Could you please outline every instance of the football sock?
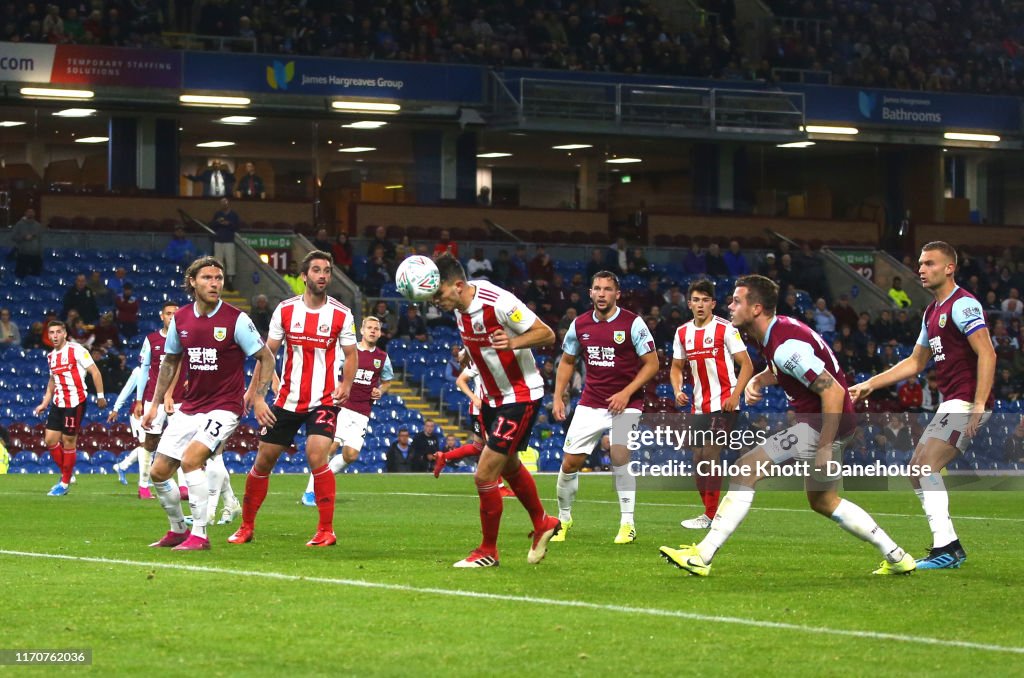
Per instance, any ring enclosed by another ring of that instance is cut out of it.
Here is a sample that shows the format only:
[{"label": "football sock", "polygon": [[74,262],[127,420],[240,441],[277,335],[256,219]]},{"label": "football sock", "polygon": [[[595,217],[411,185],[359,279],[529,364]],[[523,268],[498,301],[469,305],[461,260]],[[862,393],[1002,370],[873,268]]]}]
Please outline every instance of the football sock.
[{"label": "football sock", "polygon": [[904,553],[885,531],[881,529],[870,515],[859,506],[845,499],[841,499],[839,504],[830,517],[846,531],[860,539],[874,545],[886,559],[892,562],[899,562],[903,557]]},{"label": "football sock", "polygon": [[483,449],[482,443],[478,442],[472,442],[453,449],[449,451],[444,452],[446,462],[449,462],[466,457],[480,455]]},{"label": "football sock", "polygon": [[185,474],[179,466],[177,473],[177,482],[179,487],[183,486],[187,487],[187,482],[185,478]]},{"label": "football sock", "polygon": [[207,515],[206,513],[207,524],[212,524],[216,523],[216,512],[221,496],[224,478],[228,475],[220,455],[215,455],[208,460],[206,466],[206,471],[208,486],[208,490]]},{"label": "football sock", "polygon": [[336,479],[329,465],[325,465],[313,470],[312,475],[317,506],[319,514],[318,530],[333,531],[333,519],[335,506],[336,486]]},{"label": "football sock", "polygon": [[142,448],[139,454],[139,487],[142,488],[148,487],[150,483],[150,468],[152,461],[152,453],[144,448]]},{"label": "football sock", "polygon": [[716,471],[712,471],[703,477],[703,489],[702,498],[705,508],[705,515],[713,519],[716,515],[720,499],[722,479],[721,475]]},{"label": "football sock", "polygon": [[345,459],[343,453],[339,453],[330,459],[329,465],[332,472],[336,474],[341,472],[350,465]]},{"label": "football sock", "polygon": [[58,443],[48,448],[48,450],[54,463],[59,471],[62,473],[64,457],[62,443]]},{"label": "football sock", "polygon": [[729,490],[719,505],[717,515],[713,521],[709,532],[697,547],[699,553],[702,559],[706,564],[710,564],[716,553],[724,544],[745,518],[752,504],[755,492],[752,488],[736,484],[731,484]]},{"label": "football sock", "polygon": [[140,451],[142,450],[142,446],[137,446],[120,462],[115,465],[123,471],[128,471],[133,463],[139,458]]},{"label": "football sock", "polygon": [[573,506],[579,485],[578,472],[566,473],[560,470],[558,476],[556,487],[556,493],[558,505],[558,517],[564,523],[571,520],[571,510]]},{"label": "football sock", "polygon": [[497,555],[497,540],[503,507],[503,502],[497,482],[476,480],[478,494],[480,499],[480,511],[482,535],[482,539],[479,550],[490,555]]},{"label": "football sock", "polygon": [[256,516],[268,492],[269,479],[269,475],[264,476],[258,475],[251,469],[246,478],[245,489],[242,504],[242,523],[250,528],[254,526]]},{"label": "football sock", "polygon": [[167,480],[166,481],[154,483],[154,488],[158,499],[170,522],[170,529],[178,534],[186,532],[186,526],[182,509],[180,495],[178,487],[174,482]]},{"label": "football sock", "polygon": [[193,536],[200,538],[207,538],[207,522],[210,488],[206,471],[200,468],[184,474],[189,492],[189,502],[193,523],[191,532]]},{"label": "football sock", "polygon": [[526,467],[520,464],[518,470],[511,475],[503,475],[505,482],[514,493],[529,514],[535,530],[540,529],[546,514],[538,494],[534,479]]},{"label": "football sock", "polygon": [[920,477],[920,488],[915,490],[923,508],[933,535],[933,548],[940,548],[958,539],[949,512],[949,497],[941,475],[937,472]]},{"label": "football sock", "polygon": [[636,477],[629,472],[629,464],[618,466],[612,466],[612,470],[615,488],[618,495],[620,511],[620,524],[633,524],[636,493]]},{"label": "football sock", "polygon": [[62,451],[63,455],[62,474],[62,478],[61,482],[68,485],[73,477],[77,456],[75,448],[63,448]]},{"label": "football sock", "polygon": [[224,464],[222,457],[219,457],[220,463],[224,470],[221,482],[221,495],[226,505],[233,503],[237,503],[237,497],[231,484],[231,475]]}]

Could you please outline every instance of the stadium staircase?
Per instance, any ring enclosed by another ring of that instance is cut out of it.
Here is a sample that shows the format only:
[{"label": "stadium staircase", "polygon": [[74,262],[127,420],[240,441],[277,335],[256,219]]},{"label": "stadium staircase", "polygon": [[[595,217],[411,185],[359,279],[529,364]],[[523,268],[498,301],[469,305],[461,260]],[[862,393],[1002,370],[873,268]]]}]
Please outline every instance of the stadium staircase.
[{"label": "stadium staircase", "polygon": [[442,413],[421,397],[415,394],[414,388],[403,382],[391,385],[388,393],[400,396],[404,402],[406,408],[419,413],[424,420],[429,419],[434,420],[445,432],[455,432],[459,430],[456,420]]},{"label": "stadium staircase", "polygon": [[221,296],[222,300],[242,310],[247,313],[249,313],[251,309],[250,301],[239,292],[237,291],[229,291],[224,289]]}]

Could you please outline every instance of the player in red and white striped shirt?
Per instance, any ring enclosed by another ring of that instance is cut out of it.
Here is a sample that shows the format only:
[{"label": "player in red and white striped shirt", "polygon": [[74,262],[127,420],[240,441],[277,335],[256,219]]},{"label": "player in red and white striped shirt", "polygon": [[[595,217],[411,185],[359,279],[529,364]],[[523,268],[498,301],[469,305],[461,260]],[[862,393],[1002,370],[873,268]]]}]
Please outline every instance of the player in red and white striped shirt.
[{"label": "player in red and white striped shirt", "polygon": [[66,496],[75,467],[77,437],[87,401],[86,374],[90,375],[97,390],[97,404],[103,410],[107,405],[103,389],[102,377],[88,350],[77,343],[68,341],[66,323],[54,320],[47,323],[47,334],[54,347],[47,357],[50,373],[50,377],[43,400],[33,411],[39,417],[52,403],[45,426],[44,442],[61,474],[61,480],[48,492],[49,496]]},{"label": "player in red and white striped shirt", "polygon": [[[684,367],[688,363],[693,385],[692,413],[697,416],[690,425],[694,430],[715,431],[731,428],[733,418],[740,405],[740,397],[747,383],[753,377],[753,365],[740,334],[731,323],[713,314],[716,303],[714,285],[710,280],[700,279],[690,284],[687,294],[688,305],[695,318],[676,329],[670,378],[678,406],[692,404],[683,390]],[[708,445],[694,449],[693,462],[695,482],[705,508],[703,515],[681,522],[682,526],[691,529],[707,529],[716,514],[720,495],[721,477],[716,471],[717,465],[706,464],[698,468],[699,462],[714,462],[720,458],[721,446]],[[740,365],[739,377],[735,373],[734,362]]]},{"label": "player in red and white striped shirt", "polygon": [[[317,532],[306,546],[330,546],[336,543],[333,525],[335,502],[335,478],[327,463],[337,423],[339,406],[348,400],[358,364],[353,314],[351,310],[325,293],[331,281],[332,259],[330,254],[315,250],[306,255],[299,269],[306,285],[304,294],[281,302],[272,315],[267,345],[272,354],[276,354],[283,344],[285,348],[284,368],[273,410],[277,421],[270,427],[263,427],[256,461],[247,477],[241,527],[228,539],[229,543],[240,544],[252,541],[256,515],[267,494],[269,477],[281,453],[291,445],[299,428],[305,424],[307,436],[306,457],[314,478],[314,490],[319,516]],[[247,405],[255,398],[254,386],[258,381],[258,365],[246,394]],[[344,361],[342,383],[337,380]]]},{"label": "player in red and white striped shirt", "polygon": [[484,280],[467,281],[465,272],[458,260],[448,254],[436,260],[441,282],[434,302],[444,311],[454,311],[463,342],[480,374],[485,394],[481,417],[486,444],[481,455],[475,476],[479,497],[483,537],[481,545],[454,567],[490,567],[498,564],[497,539],[503,505],[498,482],[502,477],[529,513],[534,526],[533,539],[527,558],[529,564],[539,563],[546,554],[548,541],[561,529],[559,519],[547,515],[539,498],[533,478],[520,462],[518,452],[527,446],[543,393],[543,382],[530,349],[553,344],[555,333],[514,295]]}]

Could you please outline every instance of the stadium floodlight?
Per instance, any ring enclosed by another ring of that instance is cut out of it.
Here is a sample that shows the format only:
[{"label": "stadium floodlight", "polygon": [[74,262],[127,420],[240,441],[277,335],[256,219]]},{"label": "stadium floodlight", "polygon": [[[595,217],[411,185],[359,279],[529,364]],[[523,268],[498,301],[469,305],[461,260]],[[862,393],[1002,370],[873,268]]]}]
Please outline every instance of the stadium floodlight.
[{"label": "stadium floodlight", "polygon": [[401,105],[390,103],[368,102],[341,100],[331,102],[332,109],[343,111],[363,111],[386,112],[397,112],[401,110]]},{"label": "stadium floodlight", "polygon": [[363,121],[358,121],[342,125],[343,128],[360,129],[377,129],[386,125],[389,123],[382,121],[376,121],[367,120]]},{"label": "stadium floodlight", "polygon": [[620,157],[616,158],[611,158],[604,161],[608,164],[626,164],[639,163],[643,160],[639,158],[628,157]]},{"label": "stadium floodlight", "polygon": [[242,125],[251,123],[257,119],[255,116],[226,116],[219,119],[218,121],[225,124]]},{"label": "stadium floodlight", "polygon": [[22,121],[8,121],[0,121],[0,128],[6,128],[19,126],[27,124],[26,122]]},{"label": "stadium floodlight", "polygon": [[816,142],[810,141],[798,141],[796,142],[792,142],[781,144],[776,145],[777,148],[804,148],[814,146]]},{"label": "stadium floodlight", "polygon": [[209,141],[207,142],[196,143],[196,147],[201,148],[218,148],[231,146],[235,145],[235,142],[225,141]]},{"label": "stadium floodlight", "polygon": [[475,156],[478,158],[499,158],[510,157],[514,154],[506,152],[488,152],[484,153],[480,153]]},{"label": "stadium floodlight", "polygon": [[855,135],[859,134],[859,130],[853,127],[820,125],[806,125],[804,129],[807,133],[845,135]]},{"label": "stadium floodlight", "polygon": [[948,140],[972,141],[987,142],[1001,142],[1001,136],[990,134],[957,132],[945,132],[943,136]]},{"label": "stadium floodlight", "polygon": [[100,143],[104,143],[110,140],[108,137],[100,136],[91,136],[89,137],[84,137],[75,139],[76,144],[77,143],[96,144]]},{"label": "stadium floodlight", "polygon": [[354,147],[349,147],[339,148],[337,152],[352,153],[356,153],[369,152],[378,150],[374,147],[352,146]]},{"label": "stadium floodlight", "polygon": [[183,94],[179,96],[179,102],[183,104],[192,105],[223,106],[248,106],[251,102],[251,98],[245,97],[210,95]]},{"label": "stadium floodlight", "polygon": [[20,89],[21,96],[32,98],[59,99],[92,99],[95,92],[87,90],[78,90],[51,88],[25,87]]},{"label": "stadium floodlight", "polygon": [[551,146],[553,150],[576,150],[590,148],[594,147],[590,144],[566,144],[562,145]]},{"label": "stadium floodlight", "polygon": [[71,118],[86,117],[92,116],[96,113],[96,109],[82,108],[70,108],[59,111],[53,112],[52,115],[58,117],[67,117]]}]

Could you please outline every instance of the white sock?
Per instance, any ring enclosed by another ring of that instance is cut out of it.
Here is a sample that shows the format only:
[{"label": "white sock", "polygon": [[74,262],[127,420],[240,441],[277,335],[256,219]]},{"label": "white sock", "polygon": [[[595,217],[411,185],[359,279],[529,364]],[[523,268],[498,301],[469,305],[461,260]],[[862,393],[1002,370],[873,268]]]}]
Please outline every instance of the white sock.
[{"label": "white sock", "polygon": [[559,513],[558,518],[564,523],[571,520],[571,511],[578,489],[578,472],[568,473],[560,470],[558,476],[556,488],[556,493]]},{"label": "white sock", "polygon": [[933,473],[920,478],[920,489],[916,489],[915,492],[920,500],[933,535],[933,548],[943,547],[958,539],[949,512],[949,497],[941,474]]},{"label": "white sock", "polygon": [[858,538],[874,545],[889,562],[896,563],[903,558],[904,552],[884,530],[880,528],[871,516],[859,506],[845,499],[841,499],[839,504],[830,517],[843,529]]},{"label": "white sock", "polygon": [[710,564],[716,553],[725,543],[742,522],[747,514],[753,502],[755,492],[753,488],[731,483],[728,491],[720,503],[709,532],[697,547],[699,553],[702,559],[706,564]]},{"label": "white sock", "polygon": [[206,471],[208,486],[207,524],[216,524],[216,513],[220,500],[223,486],[223,482],[227,475],[227,471],[225,467],[221,456],[217,455],[208,460],[206,467]]},{"label": "white sock", "polygon": [[636,495],[636,477],[629,472],[628,463],[620,466],[612,466],[614,482],[619,499],[620,513],[620,524],[634,524],[634,514]]},{"label": "white sock", "polygon": [[238,503],[237,497],[233,490],[231,483],[231,474],[225,467],[221,485],[221,496],[223,497],[225,506]]},{"label": "white sock", "polygon": [[329,464],[331,470],[335,475],[342,472],[350,465],[345,459],[343,453],[339,453],[330,459]]},{"label": "white sock", "polygon": [[133,463],[139,458],[139,455],[143,448],[140,445],[131,451],[123,460],[116,465],[119,470],[128,471]]},{"label": "white sock", "polygon": [[177,471],[177,483],[179,487],[183,486],[187,487],[187,482],[185,477],[185,473],[179,467]]},{"label": "white sock", "polygon": [[144,488],[148,487],[150,483],[150,468],[152,461],[152,453],[142,447],[138,457],[139,465],[139,487]]},{"label": "white sock", "polygon": [[201,468],[184,474],[189,491],[189,504],[193,520],[192,535],[201,538],[207,538],[207,515],[210,490],[206,471]]},{"label": "white sock", "polygon": [[161,506],[167,515],[170,523],[170,529],[178,534],[186,532],[186,526],[181,505],[180,493],[177,485],[169,480],[161,482],[154,483],[154,488]]},{"label": "white sock", "polygon": [[314,493],[314,480],[313,475],[314,474],[310,473],[308,482],[304,493]]}]

